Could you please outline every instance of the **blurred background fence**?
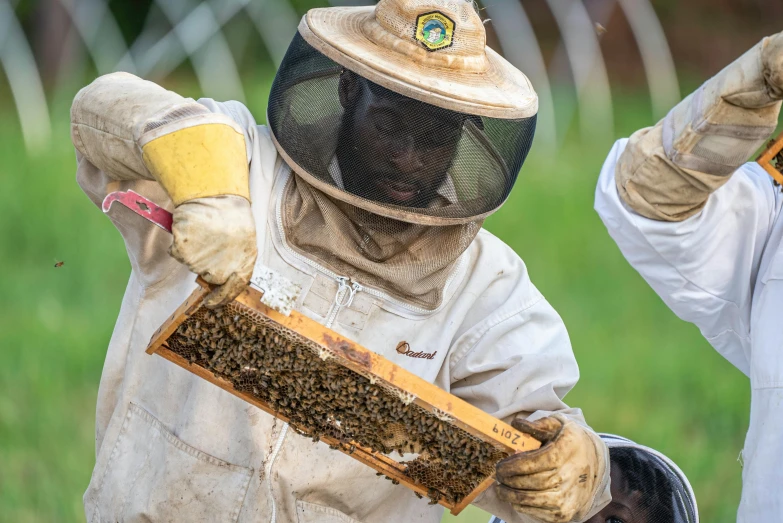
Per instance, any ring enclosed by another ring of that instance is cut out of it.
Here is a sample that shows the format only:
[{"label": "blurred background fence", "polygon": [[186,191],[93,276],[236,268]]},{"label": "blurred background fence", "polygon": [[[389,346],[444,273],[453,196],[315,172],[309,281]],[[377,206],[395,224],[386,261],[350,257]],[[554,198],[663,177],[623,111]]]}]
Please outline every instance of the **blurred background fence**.
[{"label": "blurred background fence", "polygon": [[[28,149],[47,146],[51,135],[51,119],[46,90],[60,90],[91,75],[123,70],[160,82],[187,66],[205,96],[246,100],[241,73],[259,62],[279,64],[301,13],[310,7],[327,5],[326,0],[0,0],[0,59]],[[712,70],[752,42],[765,24],[773,30],[775,17],[783,16],[783,4],[770,0],[689,1],[687,7],[672,0],[656,2],[658,13],[649,0],[488,0],[480,4],[481,13],[488,19],[489,43],[529,76],[540,94],[540,142],[551,149],[563,138],[577,113],[582,135],[605,140],[613,137],[613,107],[608,66],[613,66],[622,85],[645,80],[654,118],[661,117],[679,97],[680,89],[672,53],[662,23],[669,28],[680,64],[694,72]],[[565,89],[571,96],[554,103],[553,89]],[[348,5],[358,0],[332,0],[330,5]],[[731,28],[730,38],[721,30]]]},{"label": "blurred background fence", "polygon": [[[47,146],[51,135],[50,113],[45,92],[83,80],[88,73],[100,74],[122,70],[161,82],[184,66],[193,73],[202,93],[209,97],[246,100],[240,73],[258,61],[278,65],[301,15],[308,7],[356,4],[358,0],[193,0],[0,0],[0,59],[28,149]],[[489,43],[529,76],[540,94],[540,142],[552,149],[566,134],[576,112],[579,116],[581,134],[595,140],[613,137],[613,107],[608,64],[616,67],[622,84],[645,78],[654,118],[661,117],[679,97],[680,90],[673,56],[662,23],[669,27],[680,63],[693,72],[713,69],[753,41],[765,25],[774,31],[774,20],[783,16],[783,4],[770,0],[691,0],[684,6],[673,0],[655,2],[658,13],[649,0],[488,0],[480,4],[489,32]],[[555,104],[553,90],[566,88],[572,96]]]},{"label": "blurred background fence", "polygon": [[[696,486],[704,522],[732,521],[738,500],[741,468],[737,460],[747,423],[748,395],[746,380],[710,349],[693,328],[676,320],[620,256],[591,209],[592,192],[600,165],[613,140],[654,122],[685,94],[766,35],[782,29],[783,3],[775,0],[486,0],[477,3],[488,30],[488,43],[528,75],[540,95],[540,117],[534,151],[508,204],[485,224],[525,258],[535,282],[566,320],[582,370],[582,380],[567,401],[582,408],[595,429],[620,433],[661,449],[679,462]],[[104,354],[129,271],[121,239],[79,192],[73,180],[74,165],[67,124],[69,102],[78,89],[97,75],[121,69],[160,83],[186,96],[241,100],[263,121],[268,88],[301,16],[308,8],[331,5],[325,0],[0,0],[0,275],[0,424],[0,521],[83,521],[80,497],[92,471],[95,398]],[[487,515],[469,509],[458,521],[485,522]],[[331,6],[362,2],[332,0]]]}]

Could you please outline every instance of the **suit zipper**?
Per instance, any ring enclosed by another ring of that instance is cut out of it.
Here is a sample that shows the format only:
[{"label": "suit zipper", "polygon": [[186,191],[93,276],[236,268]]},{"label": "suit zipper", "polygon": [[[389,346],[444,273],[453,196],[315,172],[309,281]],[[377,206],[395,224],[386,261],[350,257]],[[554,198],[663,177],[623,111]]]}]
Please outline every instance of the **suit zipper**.
[{"label": "suit zipper", "polygon": [[[362,291],[362,286],[355,282],[351,282],[348,277],[340,276],[334,276],[339,286],[333,302],[327,315],[325,325],[327,328],[331,327],[337,315],[342,308],[350,306],[357,292]],[[272,487],[272,471],[273,465],[283,445],[289,426],[287,423],[284,423],[273,450],[268,459],[266,470],[266,476],[268,484],[271,504],[271,513],[270,523],[276,523],[276,504]]]},{"label": "suit zipper", "polygon": [[[330,329],[342,307],[349,307],[358,292],[363,292],[389,302],[399,307],[415,313],[424,314],[431,314],[435,310],[429,310],[414,306],[394,298],[388,294],[374,289],[367,288],[345,276],[340,276],[297,252],[287,245],[285,238],[285,234],[282,222],[282,212],[281,207],[282,193],[290,177],[290,169],[285,180],[280,181],[275,193],[275,220],[282,247],[287,253],[302,263],[335,280],[339,284],[335,299],[327,313],[324,326]],[[285,423],[271,455],[267,467],[267,477],[272,513],[270,523],[276,523],[276,504],[272,487],[272,470],[274,462],[282,447],[289,425]],[[460,271],[465,260],[465,256],[460,256],[454,269],[444,285],[444,289],[449,287],[454,278]]]},{"label": "suit zipper", "polygon": [[283,445],[289,427],[288,423],[284,423],[281,429],[280,435],[278,437],[273,450],[268,459],[265,473],[268,486],[269,496],[271,504],[271,512],[270,523],[276,523],[277,519],[276,518],[276,504],[272,487],[272,467]]},{"label": "suit zipper", "polygon": [[331,328],[339,312],[342,308],[350,306],[356,294],[364,289],[358,282],[353,282],[350,278],[343,276],[338,276],[334,278],[338,283],[338,289],[335,296],[335,299],[327,313],[324,325],[328,328]]}]

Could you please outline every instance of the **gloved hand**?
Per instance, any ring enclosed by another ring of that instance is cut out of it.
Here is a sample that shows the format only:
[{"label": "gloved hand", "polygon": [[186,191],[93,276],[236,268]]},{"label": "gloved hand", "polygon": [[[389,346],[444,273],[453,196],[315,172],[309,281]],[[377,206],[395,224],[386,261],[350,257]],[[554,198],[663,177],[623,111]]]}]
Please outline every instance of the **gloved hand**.
[{"label": "gloved hand", "polygon": [[204,305],[211,308],[227,303],[245,289],[252,275],[257,253],[255,227],[249,201],[242,197],[227,195],[189,200],[176,207],[173,216],[173,241],[169,254],[211,284],[221,285],[204,298]]},{"label": "gloved hand", "polygon": [[176,206],[173,215],[173,243],[168,253],[211,284],[220,285],[205,298],[204,305],[211,308],[222,305],[234,299],[247,285],[251,277],[257,255],[255,224],[249,203],[248,169],[244,135],[231,125],[220,123],[199,124],[178,128],[173,124],[171,132],[157,132],[152,139],[142,144],[143,160],[150,173],[162,185]]},{"label": "gloved hand", "polygon": [[781,96],[783,92],[783,34],[776,34],[763,40],[721,71],[675,107],[664,120],[662,138],[664,150],[668,158],[681,169],[718,176],[729,176],[755,152],[769,137],[777,125]]},{"label": "gloved hand", "polygon": [[762,52],[762,64],[763,72],[770,98],[777,100],[783,99],[783,33],[779,33],[770,37],[768,42]]},{"label": "gloved hand", "polygon": [[205,305],[214,306],[230,301],[244,288],[252,274],[256,253],[255,225],[250,211],[248,155],[244,130],[232,117],[209,110],[206,106],[127,73],[119,72],[100,77],[78,93],[71,109],[71,132],[74,145],[80,154],[113,181],[153,180],[158,182],[174,204],[173,239],[170,254],[213,285],[220,285],[205,300]]},{"label": "gloved hand", "polygon": [[597,496],[602,492],[607,471],[607,451],[598,437],[590,433],[588,429],[558,414],[532,422],[518,418],[511,423],[513,427],[538,439],[543,444],[539,449],[510,456],[497,464],[496,477],[498,481],[497,492],[499,499],[511,503],[516,511],[548,523],[566,523],[586,519]]},{"label": "gloved hand", "polygon": [[731,175],[757,151],[772,135],[777,125],[783,97],[783,32],[762,40],[679,103],[655,127],[640,130],[632,135],[617,164],[615,175],[618,194],[637,213],[648,218],[665,221],[682,221],[700,212],[711,194],[729,181]]}]

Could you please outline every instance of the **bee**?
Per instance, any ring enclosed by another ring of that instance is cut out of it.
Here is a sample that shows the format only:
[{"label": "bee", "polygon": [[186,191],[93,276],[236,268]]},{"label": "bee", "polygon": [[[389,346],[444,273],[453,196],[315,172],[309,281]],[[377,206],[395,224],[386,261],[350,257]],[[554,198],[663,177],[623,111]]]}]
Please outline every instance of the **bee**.
[{"label": "bee", "polygon": [[[341,365],[336,357],[322,359],[317,346],[234,304],[220,309],[208,311],[202,309],[181,325],[169,339],[169,349],[191,362],[230,381],[236,389],[254,396],[301,428],[300,433],[316,441],[326,438],[330,448],[352,454],[358,448],[366,448],[371,455],[411,452],[422,452],[422,456],[406,464],[404,475],[428,490],[427,495],[436,503],[441,500],[457,502],[465,497],[491,473],[496,462],[503,456],[491,445],[412,403],[406,403],[400,392]],[[390,422],[400,428],[389,432]],[[395,486],[400,480],[386,476]]]}]

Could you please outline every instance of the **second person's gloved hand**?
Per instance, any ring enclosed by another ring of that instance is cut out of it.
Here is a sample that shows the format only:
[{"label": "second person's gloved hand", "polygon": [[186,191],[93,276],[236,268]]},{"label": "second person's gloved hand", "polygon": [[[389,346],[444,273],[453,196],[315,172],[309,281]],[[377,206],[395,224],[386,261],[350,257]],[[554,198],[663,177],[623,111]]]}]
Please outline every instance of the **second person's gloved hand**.
[{"label": "second person's gloved hand", "polygon": [[770,98],[779,100],[783,98],[783,33],[779,33],[770,37],[763,48],[762,55],[762,66],[763,72]]}]

